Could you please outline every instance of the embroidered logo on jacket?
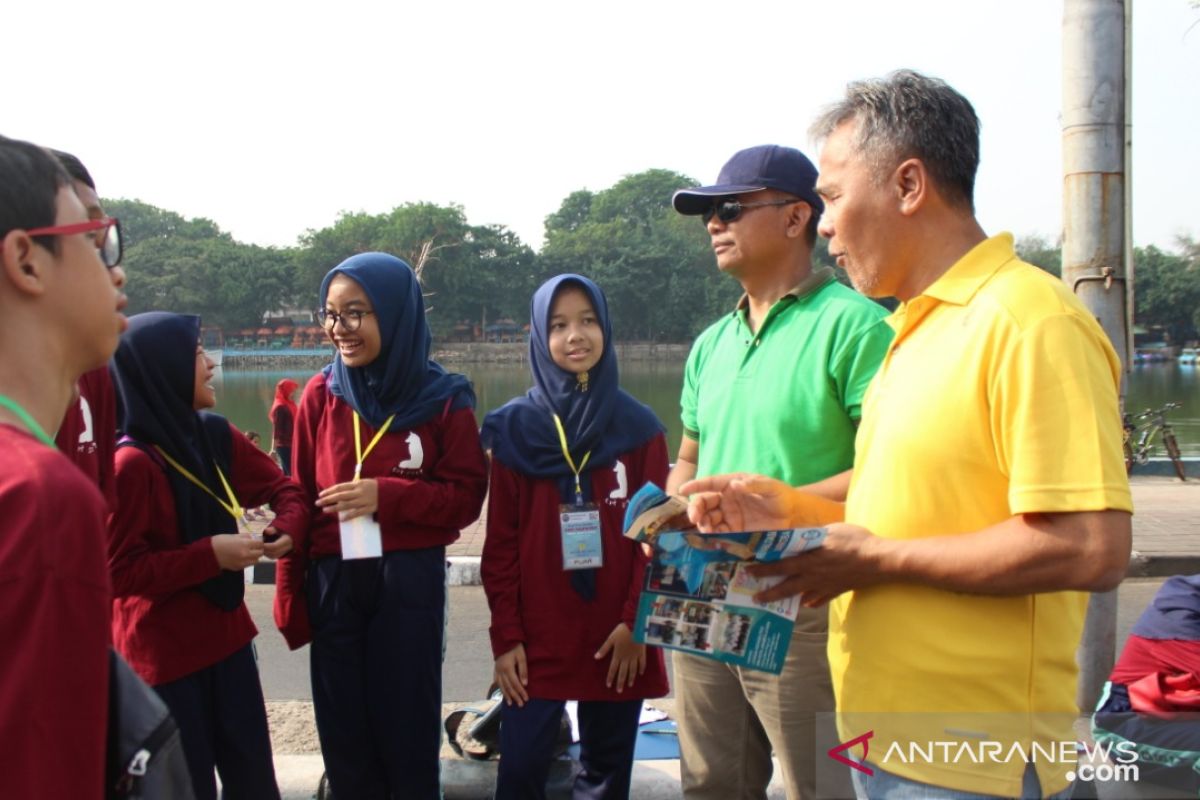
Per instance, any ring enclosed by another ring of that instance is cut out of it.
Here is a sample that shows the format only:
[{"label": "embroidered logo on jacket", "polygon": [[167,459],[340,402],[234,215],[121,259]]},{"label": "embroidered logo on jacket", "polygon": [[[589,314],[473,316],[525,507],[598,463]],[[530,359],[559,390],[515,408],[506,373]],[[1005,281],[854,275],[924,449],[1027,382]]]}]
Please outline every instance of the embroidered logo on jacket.
[{"label": "embroidered logo on jacket", "polygon": [[77,452],[82,454],[96,452],[97,448],[94,438],[94,432],[93,415],[86,397],[80,395],[79,400],[79,409],[83,424],[83,431],[79,434],[77,444]]},{"label": "embroidered logo on jacket", "polygon": [[422,470],[425,458],[422,441],[419,435],[414,432],[409,432],[406,441],[409,451],[408,458],[401,461],[390,471],[394,474],[401,475],[408,473],[416,473]]},{"label": "embroidered logo on jacket", "polygon": [[613,467],[617,482],[617,487],[609,494],[609,498],[615,500],[626,499],[628,495],[628,486],[626,468],[623,462],[617,460]]},{"label": "embroidered logo on jacket", "polygon": [[628,490],[628,479],[626,469],[626,465],[618,459],[614,464],[612,468],[617,485],[607,496],[604,500],[604,504],[609,507],[622,508],[627,504]]}]

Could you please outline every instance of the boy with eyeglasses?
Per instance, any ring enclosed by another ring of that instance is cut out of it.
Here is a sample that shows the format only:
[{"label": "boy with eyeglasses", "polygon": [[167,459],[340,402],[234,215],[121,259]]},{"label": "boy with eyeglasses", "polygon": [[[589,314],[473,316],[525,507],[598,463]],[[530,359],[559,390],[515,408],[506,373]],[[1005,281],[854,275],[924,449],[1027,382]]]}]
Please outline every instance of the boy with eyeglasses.
[{"label": "boy with eyeglasses", "polygon": [[[794,485],[818,481],[845,471],[853,463],[855,435],[862,399],[891,339],[883,308],[836,281],[831,268],[814,269],[810,260],[823,203],[815,191],[816,170],[808,158],[796,149],[767,144],[738,152],[725,164],[715,185],[677,191],[672,201],[678,212],[702,217],[720,269],[739,282],[745,293],[735,308],[697,337],[686,365],[681,404],[684,433],[667,488],[671,492],[691,478],[740,471],[764,473]],[[689,800],[764,799],[772,771],[772,750],[780,762],[789,800],[815,796],[816,713],[833,711],[834,705],[826,653],[827,610],[801,609],[783,670],[778,676],[677,652],[673,653],[684,795]],[[821,789],[829,796],[846,796],[849,781]]]},{"label": "boy with eyeglasses", "polygon": [[63,167],[48,151],[29,143],[0,137],[0,361],[5,367],[0,373],[0,639],[6,653],[0,675],[0,769],[7,797],[101,797],[105,773],[110,595],[105,553],[104,502],[96,487],[56,450],[50,434],[63,418],[80,375],[107,362],[125,324],[121,273],[109,251],[101,251],[111,229],[101,221],[91,222]]},{"label": "boy with eyeglasses", "polygon": [[[84,374],[77,383],[77,396],[69,408],[55,437],[57,447],[97,484],[105,498],[110,512],[115,510],[116,499],[113,466],[116,431],[116,396],[106,364]],[[54,149],[55,155],[71,177],[75,192],[84,206],[90,220],[106,220],[107,216],[102,208],[91,173],[76,156]],[[114,277],[119,281],[118,288],[123,288],[124,270],[117,269]]]}]

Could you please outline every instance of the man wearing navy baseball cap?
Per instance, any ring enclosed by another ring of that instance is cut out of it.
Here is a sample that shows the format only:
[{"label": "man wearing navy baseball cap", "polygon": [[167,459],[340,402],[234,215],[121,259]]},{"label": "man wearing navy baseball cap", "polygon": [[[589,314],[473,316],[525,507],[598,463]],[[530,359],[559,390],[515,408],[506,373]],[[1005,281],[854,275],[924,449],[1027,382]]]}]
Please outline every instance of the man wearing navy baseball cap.
[{"label": "man wearing navy baseball cap", "polygon": [[[694,344],[686,366],[681,402],[684,433],[667,488],[671,493],[689,479],[733,472],[759,473],[796,485],[810,484],[843,473],[853,465],[855,434],[864,393],[891,340],[885,309],[838,282],[829,266],[814,270],[811,259],[823,203],[815,190],[816,168],[799,149],[767,144],[739,151],[723,166],[714,185],[678,190],[672,200],[678,213],[701,217],[720,269],[739,282],[745,292],[735,308],[704,331]],[[778,676],[679,652],[673,653],[684,795],[687,800],[765,799],[774,752],[781,766],[789,800],[816,796],[817,714],[834,710],[826,648],[827,609],[800,610],[782,673]],[[849,783],[828,786],[822,780],[820,796],[851,796]],[[821,731],[820,754],[836,743],[834,730]],[[845,778],[824,770],[833,781]]]},{"label": "man wearing navy baseball cap", "polygon": [[676,210],[685,215],[702,215],[712,207],[714,199],[747,194],[772,188],[791,197],[789,203],[799,199],[808,204],[810,211],[809,217],[814,229],[824,207],[814,188],[818,171],[811,162],[800,150],[776,145],[764,145],[740,150],[723,166],[715,185],[679,190],[674,194],[673,203]]}]

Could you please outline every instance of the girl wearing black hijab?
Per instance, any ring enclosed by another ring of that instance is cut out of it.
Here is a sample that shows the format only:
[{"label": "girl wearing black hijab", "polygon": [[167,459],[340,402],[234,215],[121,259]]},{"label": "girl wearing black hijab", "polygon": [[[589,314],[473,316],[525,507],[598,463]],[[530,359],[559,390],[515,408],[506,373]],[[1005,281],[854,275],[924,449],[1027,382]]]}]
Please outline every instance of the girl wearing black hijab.
[{"label": "girl wearing black hijab", "polygon": [[465,377],[448,373],[429,358],[431,343],[419,285],[409,265],[384,253],[363,253],[347,259],[325,277],[320,290],[320,317],[336,352],[332,363],[307,383],[301,399],[294,432],[293,474],[318,510],[292,556],[283,560],[277,579],[276,621],[293,649],[310,641],[314,708],[327,776],[336,798],[440,798],[441,682],[446,600],[445,548],[478,516],[486,491],[486,464],[473,411],[474,395]]},{"label": "girl wearing black hijab", "polygon": [[[109,563],[113,586],[113,641],[128,663],[164,698],[179,726],[197,800],[216,798],[214,768],[220,773],[224,798],[278,798],[263,697],[251,641],[257,632],[243,600],[244,570],[261,556],[278,557],[287,551],[309,517],[302,493],[267,456],[222,417],[202,410],[216,404],[212,384],[213,364],[200,345],[200,318],[154,311],[132,317],[111,364],[121,408],[115,474],[118,505],[109,519]],[[269,504],[277,516],[264,532],[265,543],[238,529],[243,509]]]},{"label": "girl wearing black hijab", "polygon": [[574,797],[628,798],[641,699],[666,695],[668,689],[662,651],[633,642],[632,630],[648,557],[638,545],[621,534],[628,497],[649,480],[663,486],[669,469],[663,428],[651,410],[620,389],[607,302],[600,288],[585,277],[567,274],[548,280],[533,294],[530,349],[533,389],[486,416],[482,435],[493,456],[482,578],[492,614],[491,634],[496,680],[505,697],[501,728],[501,756],[496,793],[497,800],[542,798],[564,701],[579,700],[582,770],[575,779]]}]

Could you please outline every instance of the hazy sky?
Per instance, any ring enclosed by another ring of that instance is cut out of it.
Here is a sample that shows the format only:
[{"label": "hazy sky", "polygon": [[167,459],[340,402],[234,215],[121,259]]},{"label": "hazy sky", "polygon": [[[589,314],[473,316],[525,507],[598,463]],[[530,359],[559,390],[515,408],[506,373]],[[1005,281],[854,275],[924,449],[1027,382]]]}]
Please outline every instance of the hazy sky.
[{"label": "hazy sky", "polygon": [[[341,210],[379,213],[410,200],[461,204],[471,224],[507,224],[535,248],[541,245],[544,218],[574,189],[605,189],[626,174],[661,166],[710,183],[727,157],[744,146],[776,141],[812,151],[805,132],[813,116],[851,80],[909,66],[944,78],[972,100],[983,122],[982,163],[975,197],[984,228],[1058,237],[1061,223],[1061,3],[1054,0],[763,1],[431,2],[139,2],[6,4],[0,57],[3,93],[0,133],[75,152],[90,167],[103,196],[136,198],[190,216],[209,217],[243,242],[290,245],[307,229],[331,225]],[[1138,0],[1134,14],[1134,219],[1136,243],[1170,247],[1180,232],[1200,237],[1200,24],[1187,0]]]}]

